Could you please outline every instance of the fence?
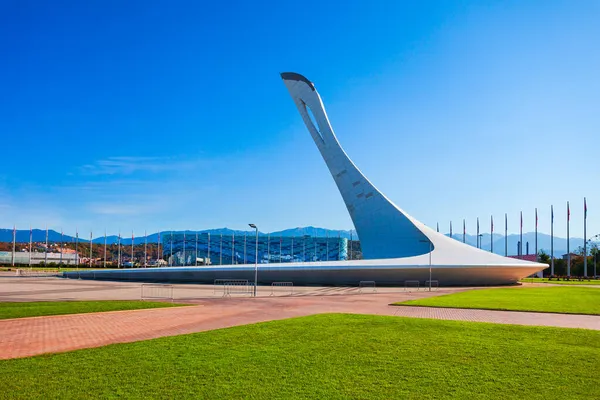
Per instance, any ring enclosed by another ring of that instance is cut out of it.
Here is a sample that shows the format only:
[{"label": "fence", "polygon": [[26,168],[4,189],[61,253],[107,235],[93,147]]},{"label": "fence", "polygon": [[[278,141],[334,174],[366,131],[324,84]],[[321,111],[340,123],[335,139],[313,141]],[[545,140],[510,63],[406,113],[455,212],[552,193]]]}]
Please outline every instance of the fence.
[{"label": "fence", "polygon": [[173,301],[174,298],[173,293],[174,292],[173,285],[167,284],[141,284],[141,299],[144,300],[165,300],[165,299]]},{"label": "fence", "polygon": [[[294,287],[293,282],[272,282],[271,289],[271,294],[269,295],[274,296],[275,292],[292,295],[294,294]],[[277,288],[282,288],[282,290],[278,290]]]},{"label": "fence", "polygon": [[57,270],[55,271],[40,271],[24,269],[17,269],[16,272],[16,276],[21,277],[56,277],[60,276],[60,274]]},{"label": "fence", "polygon": [[361,294],[364,290],[365,291],[377,292],[376,285],[375,281],[360,281],[359,284],[359,291]]},{"label": "fence", "polygon": [[419,290],[420,282],[416,280],[409,280],[405,281],[405,291],[410,291],[411,288],[416,288],[417,292]]}]

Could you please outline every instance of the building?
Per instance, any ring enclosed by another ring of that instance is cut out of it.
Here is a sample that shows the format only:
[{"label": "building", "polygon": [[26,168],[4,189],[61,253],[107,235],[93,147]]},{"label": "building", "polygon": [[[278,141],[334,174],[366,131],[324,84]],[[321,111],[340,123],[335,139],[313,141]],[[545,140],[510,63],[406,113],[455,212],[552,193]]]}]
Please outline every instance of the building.
[{"label": "building", "polygon": [[[254,264],[256,259],[256,238],[255,234],[241,235],[211,235],[204,233],[197,236],[188,234],[162,234],[162,243],[163,259],[167,260],[168,265],[183,266],[191,266],[196,265],[194,260],[198,260],[197,265],[229,265]],[[347,238],[329,237],[331,238],[305,236],[297,237],[273,237],[265,235],[258,235],[258,256],[257,260],[259,264],[302,262],[335,261],[347,259],[348,242]]]},{"label": "building", "polygon": [[[28,252],[20,251],[14,253],[14,263],[21,266],[30,264],[34,265],[45,264],[51,264],[77,265],[77,255],[73,252],[66,253],[60,254],[62,253]],[[0,264],[11,264],[12,262],[13,252],[0,252]],[[81,263],[83,259],[79,258],[79,262]]]},{"label": "building", "polygon": [[[426,282],[432,280],[438,281],[440,285],[492,285],[516,283],[520,279],[544,269],[548,265],[504,257],[459,242],[429,228],[396,206],[369,181],[348,157],[335,136],[321,99],[313,83],[299,73],[281,73],[283,81],[326,164],[341,194],[359,236],[364,260],[352,260],[299,262],[260,264],[257,283],[266,284],[281,281],[299,284],[340,285],[358,285],[360,281],[374,281],[379,285],[401,285],[408,281]],[[245,265],[214,266],[214,261],[210,267],[161,268],[150,270],[128,270],[127,278],[148,281],[177,281],[212,282],[216,279],[240,279],[254,281],[255,272],[253,266]],[[103,271],[97,278],[103,276],[107,279],[118,279],[119,272]]]}]

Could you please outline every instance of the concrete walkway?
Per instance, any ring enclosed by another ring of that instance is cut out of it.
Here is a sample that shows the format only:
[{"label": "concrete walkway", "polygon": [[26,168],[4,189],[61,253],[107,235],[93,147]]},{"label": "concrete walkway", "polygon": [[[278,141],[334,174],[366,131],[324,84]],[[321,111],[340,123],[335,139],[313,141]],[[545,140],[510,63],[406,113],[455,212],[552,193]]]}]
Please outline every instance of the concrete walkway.
[{"label": "concrete walkway", "polygon": [[8,359],[108,345],[197,332],[259,322],[323,313],[351,313],[400,316],[527,325],[551,326],[600,330],[600,316],[588,316],[516,312],[389,306],[392,302],[426,297],[445,293],[441,290],[437,292],[389,293],[328,296],[241,298],[226,298],[199,300],[197,305],[184,307],[82,314],[0,320],[0,359]]}]

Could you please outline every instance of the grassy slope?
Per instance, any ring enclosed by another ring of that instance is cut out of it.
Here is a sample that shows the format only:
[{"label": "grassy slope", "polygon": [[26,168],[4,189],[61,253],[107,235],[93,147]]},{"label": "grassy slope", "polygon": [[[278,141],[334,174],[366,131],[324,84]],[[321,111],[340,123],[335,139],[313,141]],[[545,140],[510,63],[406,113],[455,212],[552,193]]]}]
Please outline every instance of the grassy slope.
[{"label": "grassy slope", "polygon": [[30,302],[0,303],[0,319],[30,317],[37,316],[58,315],[110,311],[141,309],[180,306],[180,304],[161,302],[135,301],[70,301],[68,302]]},{"label": "grassy slope", "polygon": [[473,290],[435,297],[398,303],[395,305],[410,305],[442,307],[489,309],[567,313],[584,314],[600,314],[600,290],[595,288],[573,287],[529,287],[527,288],[510,288]]},{"label": "grassy slope", "polygon": [[598,361],[600,357],[600,333],[593,331],[359,315],[342,315],[331,314],[306,317],[133,343],[23,359],[0,361],[3,377],[3,394],[15,398],[165,398],[217,399],[364,398],[383,399],[402,398],[558,399],[571,398],[593,398],[597,396]]},{"label": "grassy slope", "polygon": [[572,280],[567,281],[561,280],[559,281],[554,279],[550,280],[547,278],[526,278],[522,280],[522,282],[533,283],[545,283],[565,285],[600,285],[600,280],[582,280],[584,281]]}]

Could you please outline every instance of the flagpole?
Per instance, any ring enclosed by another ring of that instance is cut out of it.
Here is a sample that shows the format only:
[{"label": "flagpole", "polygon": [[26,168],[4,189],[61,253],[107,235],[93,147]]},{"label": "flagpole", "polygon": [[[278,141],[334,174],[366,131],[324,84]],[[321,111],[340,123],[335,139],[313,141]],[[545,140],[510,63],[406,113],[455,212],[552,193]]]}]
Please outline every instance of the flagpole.
[{"label": "flagpole", "polygon": [[570,219],[570,210],[569,203],[567,200],[567,259],[568,263],[567,268],[567,276],[570,277],[571,273],[570,271],[571,267],[570,245],[570,235],[569,231]]},{"label": "flagpole", "polygon": [[32,228],[30,224],[30,232],[29,249],[29,266],[31,270],[32,264]]},{"label": "flagpole", "polygon": [[587,234],[586,230],[587,212],[586,198],[584,196],[584,277],[587,277]]},{"label": "flagpole", "polygon": [[450,230],[449,235],[450,233],[450,237],[451,239],[453,235],[452,228],[452,221],[450,221]]},{"label": "flagpole", "polygon": [[248,263],[247,262],[247,235],[245,231],[244,236],[244,264]]},{"label": "flagpole", "polygon": [[59,265],[61,265],[63,261],[63,230],[61,227],[61,235],[60,252],[60,260]]},{"label": "flagpole", "polygon": [[551,276],[554,276],[554,239],[553,228],[554,220],[553,205],[551,205]]},{"label": "flagpole", "polygon": [[279,263],[283,262],[282,261],[282,237],[280,234],[280,246],[279,259]]},{"label": "flagpole", "polygon": [[267,244],[267,263],[271,262],[270,261],[270,233],[268,233]]},{"label": "flagpole", "polygon": [[45,246],[46,244],[45,249],[44,266],[47,266],[47,262],[48,246],[48,228],[46,224],[46,229]]},{"label": "flagpole", "polygon": [[490,243],[491,247],[490,252],[493,253],[493,216],[491,216],[491,226]]},{"label": "flagpole", "polygon": [[13,268],[15,265],[15,260],[16,242],[16,225],[14,225],[13,228],[13,242],[12,251],[11,262]]},{"label": "flagpole", "polygon": [[479,233],[480,232],[479,225],[479,217],[477,217],[477,247],[480,248],[482,247],[480,238]]},{"label": "flagpole", "polygon": [[436,230],[439,234],[439,222],[437,222],[436,225]]},{"label": "flagpole", "polygon": [[507,229],[507,213],[505,213],[505,257],[507,257],[508,242]]},{"label": "flagpole", "polygon": [[144,234],[144,268],[147,268],[147,232],[145,229]]},{"label": "flagpole", "polygon": [[232,259],[231,264],[234,265],[235,263],[235,234],[236,233],[232,232],[232,253],[231,255]]},{"label": "flagpole", "polygon": [[91,269],[93,253],[92,251],[94,249],[92,248],[93,240],[93,233],[94,232],[90,231],[90,260],[89,265]]},{"label": "flagpole", "polygon": [[105,269],[106,268],[107,254],[107,236],[106,229],[105,227],[104,244],[104,261],[103,265]]},{"label": "flagpole", "polygon": [[223,239],[222,241],[223,236],[221,232],[220,237],[220,248],[219,261],[219,265],[222,265],[222,249]]},{"label": "flagpole", "polygon": [[197,266],[198,254],[198,231],[196,231],[195,236],[195,261],[194,266]]},{"label": "flagpole", "polygon": [[79,263],[78,246],[78,228],[76,228],[76,241],[75,245],[76,259],[76,265],[77,271],[79,267]]},{"label": "flagpole", "polygon": [[184,229],[183,236],[183,266],[187,265],[186,264],[185,248],[186,246],[186,233]]},{"label": "flagpole", "polygon": [[120,231],[119,229],[118,236],[118,254],[117,267],[120,268],[121,266],[121,240]]},{"label": "flagpole", "polygon": [[134,268],[134,233],[132,229],[132,235],[131,252],[131,267]]},{"label": "flagpole", "polygon": [[170,238],[170,253],[169,266],[172,266],[173,260],[173,231],[171,231]]},{"label": "flagpole", "polygon": [[538,219],[537,206],[535,209],[535,249],[536,261],[538,261]]},{"label": "flagpole", "polygon": [[519,258],[522,258],[523,250],[522,252],[523,244],[522,234],[523,226],[523,221],[522,210],[520,213],[520,240],[518,252]]},{"label": "flagpole", "polygon": [[466,243],[466,222],[464,218],[463,221],[463,243]]}]

